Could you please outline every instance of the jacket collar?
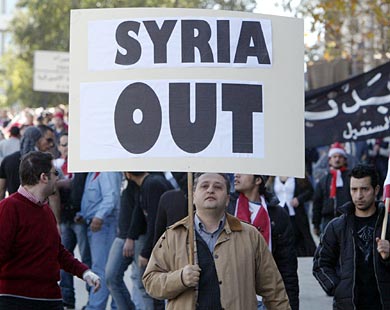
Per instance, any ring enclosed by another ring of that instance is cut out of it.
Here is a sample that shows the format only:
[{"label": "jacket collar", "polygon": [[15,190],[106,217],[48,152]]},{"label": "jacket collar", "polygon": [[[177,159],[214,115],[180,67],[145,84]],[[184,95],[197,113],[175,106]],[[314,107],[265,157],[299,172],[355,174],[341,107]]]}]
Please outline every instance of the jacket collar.
[{"label": "jacket collar", "polygon": [[[224,229],[228,234],[232,232],[233,231],[242,231],[242,228],[241,221],[235,217],[227,213],[225,213],[226,217],[225,226],[224,224]],[[171,229],[175,229],[179,227],[184,226],[188,231],[189,227],[189,218],[188,216],[170,226]]]},{"label": "jacket collar", "polygon": [[[350,201],[346,203],[339,207],[338,206],[338,211],[343,214],[354,214],[355,210],[355,206],[354,206],[353,202]],[[376,201],[375,203],[376,207],[379,212],[380,215],[385,206],[383,202],[381,201]]]}]

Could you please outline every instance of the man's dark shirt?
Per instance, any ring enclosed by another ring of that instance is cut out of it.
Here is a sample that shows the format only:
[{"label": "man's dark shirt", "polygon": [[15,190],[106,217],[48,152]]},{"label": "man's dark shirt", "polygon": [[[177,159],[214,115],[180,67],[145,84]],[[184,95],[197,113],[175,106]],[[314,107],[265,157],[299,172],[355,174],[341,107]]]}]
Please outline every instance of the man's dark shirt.
[{"label": "man's dark shirt", "polygon": [[378,214],[376,213],[369,217],[355,217],[355,237],[356,259],[356,282],[355,293],[356,299],[355,304],[359,307],[357,308],[366,310],[371,309],[381,309],[380,297],[375,276],[374,266],[373,262],[374,238],[375,223],[377,219]]},{"label": "man's dark shirt", "polygon": [[70,189],[60,189],[61,207],[61,223],[65,223],[67,222],[73,223],[74,219],[76,215],[80,210],[81,206],[81,201],[84,189],[85,181],[88,173],[74,173]]},{"label": "man's dark shirt", "polygon": [[[129,234],[130,225],[132,220],[133,212],[138,194],[137,196],[138,189],[137,185],[133,181],[128,181],[128,185],[123,191],[121,195],[121,199],[119,215],[118,226],[118,232],[117,237],[122,239],[131,238]],[[147,225],[143,218],[144,223],[140,227]],[[140,232],[140,234],[145,233],[145,230]]]},{"label": "man's dark shirt", "polygon": [[149,258],[153,248],[153,242],[155,231],[156,216],[157,214],[159,201],[162,194],[172,188],[171,184],[163,177],[158,174],[149,174],[144,179],[142,184],[139,189],[139,195],[133,213],[128,236],[132,239],[136,239],[139,237],[142,227],[139,226],[144,224],[146,219],[146,237],[145,244],[141,252],[141,257]]},{"label": "man's dark shirt", "polygon": [[6,179],[6,190],[10,194],[11,194],[17,191],[20,185],[19,172],[19,168],[21,155],[20,150],[16,152],[11,154],[5,157],[1,163],[0,168],[0,178],[2,179]]}]

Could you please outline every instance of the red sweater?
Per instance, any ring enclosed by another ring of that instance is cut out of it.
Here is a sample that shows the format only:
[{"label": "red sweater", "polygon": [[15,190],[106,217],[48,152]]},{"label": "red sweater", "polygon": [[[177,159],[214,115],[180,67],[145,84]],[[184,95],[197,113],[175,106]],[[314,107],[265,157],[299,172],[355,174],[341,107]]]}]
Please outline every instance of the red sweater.
[{"label": "red sweater", "polygon": [[48,205],[40,206],[32,202],[17,192],[0,202],[0,294],[42,299],[61,299],[61,292],[57,283],[60,279],[60,268],[81,278],[83,273],[88,267],[73,257],[62,245],[54,215]]}]

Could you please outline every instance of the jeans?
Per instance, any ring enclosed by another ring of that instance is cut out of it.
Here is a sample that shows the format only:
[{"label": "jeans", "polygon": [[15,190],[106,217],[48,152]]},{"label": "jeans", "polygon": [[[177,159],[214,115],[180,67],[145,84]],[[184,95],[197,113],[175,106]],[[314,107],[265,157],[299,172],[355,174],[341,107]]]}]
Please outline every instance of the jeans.
[{"label": "jeans", "polygon": [[[61,234],[62,243],[67,250],[73,254],[76,244],[78,244],[80,254],[82,262],[91,267],[91,257],[87,234],[87,226],[84,224],[77,224],[73,222],[66,222],[60,224]],[[75,303],[75,298],[73,280],[73,275],[62,270],[61,271],[61,278],[60,285],[64,303],[72,305],[76,304]]]},{"label": "jeans", "polygon": [[[105,219],[101,228],[98,232],[92,232],[88,227],[88,236],[91,252],[92,264],[91,269],[101,278],[101,288],[96,292],[91,291],[88,304],[86,310],[99,310],[106,309],[107,301],[110,293],[107,287],[105,277],[105,268],[110,250],[112,244],[115,238],[117,223],[117,218],[112,216]],[[116,309],[114,301],[111,305],[111,309]]]},{"label": "jeans", "polygon": [[128,267],[133,261],[133,257],[123,257],[123,247],[125,243],[125,239],[120,238],[116,237],[111,247],[105,271],[106,280],[106,284],[110,292],[112,297],[115,301],[118,310],[135,310],[135,306],[131,299],[130,294],[124,281],[124,274]]},{"label": "jeans", "polygon": [[145,268],[140,269],[138,263],[138,257],[144,245],[146,237],[145,235],[141,235],[135,242],[134,257],[134,261],[132,267],[131,277],[133,285],[133,289],[131,293],[133,297],[133,300],[137,310],[153,310],[154,308],[153,304],[153,300],[146,292],[142,282],[142,278]]}]

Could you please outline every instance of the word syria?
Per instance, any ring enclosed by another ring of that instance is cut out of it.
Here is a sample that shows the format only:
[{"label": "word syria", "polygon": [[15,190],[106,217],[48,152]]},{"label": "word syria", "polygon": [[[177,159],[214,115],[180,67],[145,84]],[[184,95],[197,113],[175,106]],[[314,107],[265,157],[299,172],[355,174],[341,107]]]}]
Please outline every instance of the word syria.
[{"label": "word syria", "polygon": [[[135,154],[145,153],[153,147],[159,138],[163,120],[162,107],[168,106],[169,114],[169,126],[172,137],[176,145],[182,150],[188,153],[199,153],[208,147],[213,139],[220,113],[231,112],[232,118],[232,153],[253,153],[253,112],[263,112],[262,85],[221,83],[221,87],[217,87],[217,83],[195,83],[195,121],[191,121],[191,102],[190,83],[167,83],[169,105],[164,102],[160,102],[159,96],[153,88],[145,83],[137,82],[129,85],[122,91],[115,106],[114,119],[116,135],[121,145],[129,152]],[[133,117],[136,111],[142,111],[142,121],[135,121]],[[217,98],[220,98],[222,105],[222,112],[217,110]]]},{"label": "word syria", "polygon": [[[160,28],[156,20],[134,21],[125,21],[119,24],[116,30],[116,42],[121,49],[117,49],[115,63],[119,65],[132,65],[137,63],[140,59],[144,50],[149,48],[146,41],[152,40],[154,54],[153,58],[154,64],[167,64],[169,55],[181,55],[181,63],[196,63],[195,51],[198,50],[200,57],[200,63],[215,63],[224,64],[233,62],[235,64],[246,64],[249,56],[255,59],[259,65],[270,65],[270,57],[263,31],[262,25],[260,21],[241,21],[240,31],[233,35],[231,20],[214,20],[214,25],[212,20],[202,20],[190,19],[184,20],[164,20]],[[169,42],[172,37],[176,37],[171,40],[180,40],[180,50],[181,54],[176,51],[169,51]],[[138,35],[142,30],[146,30],[149,38],[142,38]],[[178,28],[180,28],[180,34],[176,34]],[[216,42],[216,44],[212,44],[211,41]]]}]

